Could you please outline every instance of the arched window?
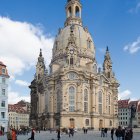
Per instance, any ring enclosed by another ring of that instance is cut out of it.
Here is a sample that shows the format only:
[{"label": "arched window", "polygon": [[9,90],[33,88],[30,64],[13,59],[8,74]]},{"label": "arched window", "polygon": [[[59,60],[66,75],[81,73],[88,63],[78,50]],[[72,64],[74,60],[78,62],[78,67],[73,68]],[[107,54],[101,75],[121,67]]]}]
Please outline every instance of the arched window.
[{"label": "arched window", "polygon": [[58,113],[61,112],[61,96],[60,92],[57,92],[57,111]]},{"label": "arched window", "polygon": [[110,93],[108,96],[108,103],[110,106]]},{"label": "arched window", "polygon": [[85,121],[85,125],[88,126],[89,126],[89,119],[86,119]]},{"label": "arched window", "polygon": [[88,113],[88,92],[86,88],[84,91],[84,112],[87,113]]},{"label": "arched window", "polygon": [[71,57],[70,60],[70,65],[73,65],[73,57]]},{"label": "arched window", "polygon": [[72,118],[70,118],[70,127],[73,128],[75,127],[75,120]]},{"label": "arched window", "polygon": [[74,112],[75,110],[75,89],[72,85],[70,88],[69,86],[69,110],[70,112]]},{"label": "arched window", "polygon": [[76,17],[80,17],[80,11],[78,6],[77,5],[75,10],[76,14]]},{"label": "arched window", "polygon": [[72,11],[70,6],[68,9],[68,17],[71,17],[72,15]]},{"label": "arched window", "polygon": [[101,115],[102,113],[102,92],[100,91],[98,95],[98,110]]}]

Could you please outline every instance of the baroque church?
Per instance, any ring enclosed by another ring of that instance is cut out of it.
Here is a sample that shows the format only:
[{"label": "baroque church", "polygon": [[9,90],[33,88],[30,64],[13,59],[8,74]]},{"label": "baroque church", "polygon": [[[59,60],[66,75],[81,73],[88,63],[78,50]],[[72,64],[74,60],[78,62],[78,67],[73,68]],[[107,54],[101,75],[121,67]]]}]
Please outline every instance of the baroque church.
[{"label": "baroque church", "polygon": [[50,68],[49,73],[46,68],[43,55],[41,49],[38,59],[35,76],[29,87],[31,90],[31,104],[30,125],[33,127],[37,127],[41,129],[46,128],[59,128],[57,127],[66,128],[72,127],[75,128],[81,128],[85,127],[90,128],[100,128],[105,127],[110,128],[118,126],[118,90],[119,84],[112,69],[112,62],[109,51],[108,46],[104,57],[103,68],[102,70],[97,68],[97,62],[95,56],[95,48],[93,40],[87,28],[83,26],[81,17],[82,11],[82,6],[80,0],[67,0],[66,9],[66,20],[63,28],[59,30],[58,34],[55,39],[54,45],[52,51],[52,58],[51,62],[49,66]]}]

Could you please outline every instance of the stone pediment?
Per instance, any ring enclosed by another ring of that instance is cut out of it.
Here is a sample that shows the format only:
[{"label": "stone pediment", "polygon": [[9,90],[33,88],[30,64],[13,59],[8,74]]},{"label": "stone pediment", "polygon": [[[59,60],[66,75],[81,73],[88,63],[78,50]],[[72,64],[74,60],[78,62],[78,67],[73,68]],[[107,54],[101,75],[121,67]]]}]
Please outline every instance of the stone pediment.
[{"label": "stone pediment", "polygon": [[98,74],[96,78],[99,80],[100,84],[102,83],[100,82],[111,84],[111,82],[107,79],[105,75],[101,74],[99,76]]}]

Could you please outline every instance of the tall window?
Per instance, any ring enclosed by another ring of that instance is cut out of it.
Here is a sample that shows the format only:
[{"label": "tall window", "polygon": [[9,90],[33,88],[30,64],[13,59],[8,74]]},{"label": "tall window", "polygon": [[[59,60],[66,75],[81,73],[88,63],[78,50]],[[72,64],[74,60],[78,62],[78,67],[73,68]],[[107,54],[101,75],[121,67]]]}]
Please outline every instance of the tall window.
[{"label": "tall window", "polygon": [[68,12],[68,17],[71,17],[72,16],[72,12],[71,7],[69,7]]},{"label": "tall window", "polygon": [[75,89],[72,85],[69,89],[69,110],[70,112],[74,112],[75,110]]},{"label": "tall window", "polygon": [[61,112],[61,97],[60,92],[57,92],[57,112]]},{"label": "tall window", "polygon": [[5,95],[5,89],[2,89],[2,95]]},{"label": "tall window", "polygon": [[110,93],[108,96],[108,103],[110,106]]},{"label": "tall window", "polygon": [[110,103],[111,105],[111,98],[110,100],[111,97],[109,93],[108,98],[108,106],[109,104],[108,111],[109,115],[111,112],[111,108]]},{"label": "tall window", "polygon": [[87,113],[88,113],[88,92],[86,88],[84,91],[84,112]]},{"label": "tall window", "polygon": [[1,107],[5,107],[5,101],[2,101],[1,103]]},{"label": "tall window", "polygon": [[70,65],[73,65],[73,57],[71,57],[70,60]]},{"label": "tall window", "polygon": [[85,121],[85,125],[88,126],[89,126],[89,119],[86,119]]},{"label": "tall window", "polygon": [[76,17],[80,17],[80,11],[78,6],[76,6],[76,11],[75,9],[76,13]]},{"label": "tall window", "polygon": [[101,115],[102,113],[102,92],[100,91],[98,95],[98,109],[100,110],[98,110]]},{"label": "tall window", "polygon": [[5,117],[5,112],[1,112],[1,118],[4,119]]}]

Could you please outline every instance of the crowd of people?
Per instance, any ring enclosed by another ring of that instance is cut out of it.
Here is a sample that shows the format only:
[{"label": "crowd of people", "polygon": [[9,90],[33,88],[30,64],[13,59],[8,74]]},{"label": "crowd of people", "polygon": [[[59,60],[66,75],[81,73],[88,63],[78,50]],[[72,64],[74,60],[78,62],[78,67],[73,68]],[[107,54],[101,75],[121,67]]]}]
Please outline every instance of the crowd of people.
[{"label": "crowd of people", "polygon": [[[117,129],[112,128],[111,131],[111,140],[114,140],[115,135],[117,138],[117,140],[132,140],[133,138],[133,133],[132,128],[124,128],[123,126],[123,128],[120,126],[119,125]],[[106,128],[102,128],[101,131],[101,137],[107,137],[107,135],[108,129]]]},{"label": "crowd of people", "polygon": [[[132,128],[125,128],[120,126],[117,129],[113,128],[112,128],[110,132],[111,140],[132,140],[133,138],[133,133]],[[10,129],[7,133],[7,140],[17,140],[17,135],[21,135],[21,134],[25,135],[27,134],[28,136],[29,131],[24,129],[18,130],[18,131],[15,129]],[[61,136],[62,132],[68,134],[69,137],[73,137],[75,132],[74,128],[69,128],[64,130],[66,131],[62,131],[59,127],[56,131],[57,135],[57,139],[60,140],[61,138]],[[36,129],[31,129],[31,136],[27,139],[30,140],[35,140],[35,133],[38,132],[39,132],[40,134],[40,130],[38,131],[38,129],[34,130]],[[101,137],[108,137],[108,128],[104,128],[100,129],[101,133]],[[83,127],[83,130],[84,134],[87,134],[88,130],[88,128]],[[52,133],[52,131],[49,132]]]}]

